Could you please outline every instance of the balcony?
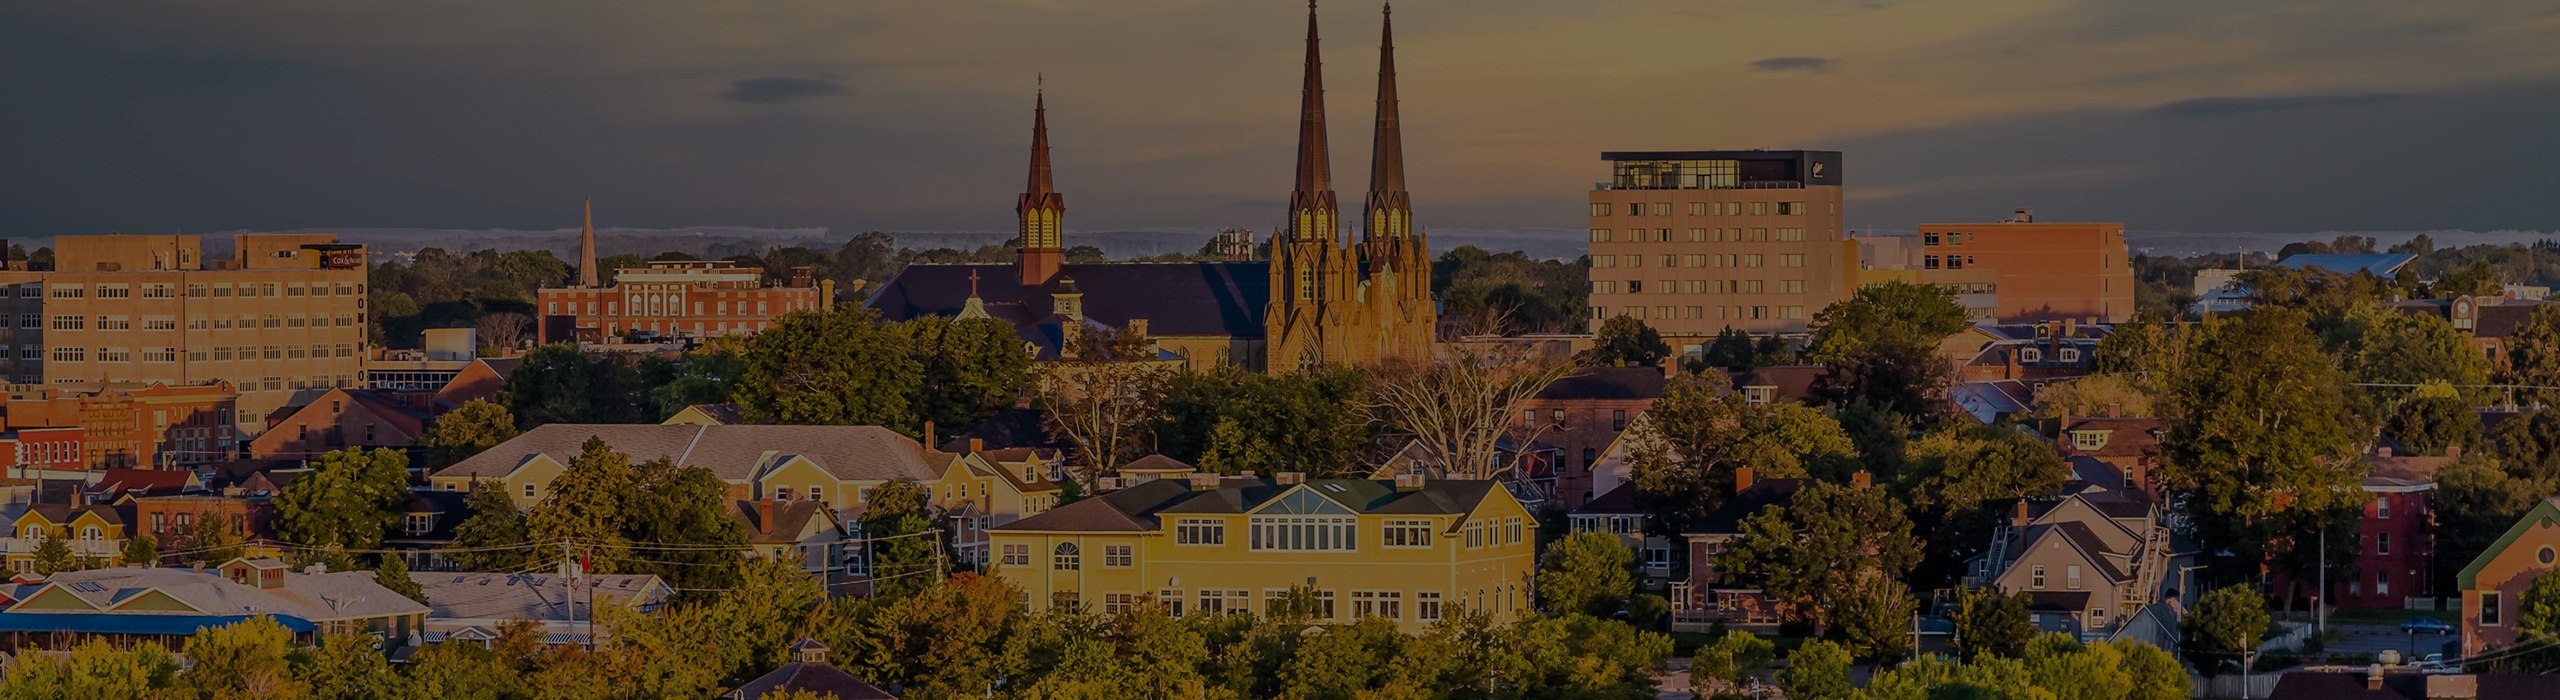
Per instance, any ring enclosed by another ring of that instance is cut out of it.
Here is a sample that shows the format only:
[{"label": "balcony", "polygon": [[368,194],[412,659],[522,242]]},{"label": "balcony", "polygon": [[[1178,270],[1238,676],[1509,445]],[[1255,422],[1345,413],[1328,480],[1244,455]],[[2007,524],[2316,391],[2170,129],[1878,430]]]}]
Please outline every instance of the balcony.
[{"label": "balcony", "polygon": [[[124,542],[120,540],[66,540],[73,557],[92,558],[114,558],[121,557]],[[44,540],[37,538],[0,538],[0,547],[5,547],[7,555],[16,556],[33,556],[38,550]]]}]

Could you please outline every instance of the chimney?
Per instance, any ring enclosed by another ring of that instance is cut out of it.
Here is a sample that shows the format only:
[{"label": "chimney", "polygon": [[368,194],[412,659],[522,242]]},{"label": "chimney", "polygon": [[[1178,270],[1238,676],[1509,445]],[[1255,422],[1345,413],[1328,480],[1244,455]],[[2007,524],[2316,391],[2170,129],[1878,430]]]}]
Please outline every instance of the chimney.
[{"label": "chimney", "polygon": [[203,573],[204,562],[200,561],[191,562],[191,572],[200,574]]},{"label": "chimney", "polygon": [[1754,482],[1754,471],[1751,467],[1743,466],[1735,469],[1735,478],[1736,484],[1735,489],[1737,494],[1749,488]]},{"label": "chimney", "polygon": [[1194,491],[1212,491],[1218,489],[1221,479],[1220,475],[1209,473],[1195,473],[1190,476],[1190,488]]},{"label": "chimney", "polygon": [[2019,352],[2014,348],[2001,350],[2005,360],[2005,369],[2001,379],[2014,380],[2020,378],[2021,374],[2019,363]]},{"label": "chimney", "polygon": [[933,421],[928,420],[923,423],[923,434],[922,445],[925,450],[930,451],[938,450],[938,445],[935,433],[935,425]]},{"label": "chimney", "polygon": [[1666,379],[1676,377],[1679,373],[1682,357],[1676,355],[1664,358],[1661,362],[1663,375]]},{"label": "chimney", "polygon": [[984,440],[981,438],[970,438],[968,441],[968,449],[970,453],[984,452]]},{"label": "chimney", "polygon": [[2122,418],[2122,405],[2119,403],[2109,403],[2106,408],[2106,416],[2109,418]]},{"label": "chimney", "polygon": [[2012,521],[2012,526],[2022,528],[2028,526],[2031,522],[2028,503],[2023,499],[2015,503]]},{"label": "chimney", "polygon": [[774,514],[774,501],[770,498],[759,498],[756,504],[758,519],[757,528],[758,534],[770,534],[773,528]]},{"label": "chimney", "polygon": [[2077,319],[2071,318],[2064,318],[2062,337],[2077,337]]},{"label": "chimney", "polygon": [[1400,474],[1395,477],[1396,489],[1401,492],[1416,491],[1420,490],[1424,487],[1425,477],[1421,474]]},{"label": "chimney", "polygon": [[2384,458],[2388,458],[2393,456],[2393,448],[2387,445],[2377,447],[2376,452],[2376,456]]},{"label": "chimney", "polygon": [[1276,484],[1281,485],[1291,485],[1303,483],[1305,474],[1302,472],[1279,472],[1275,474],[1276,478]]},{"label": "chimney", "polygon": [[1851,486],[1855,489],[1863,490],[1869,488],[1872,482],[1872,475],[1868,472],[1862,470],[1851,474]]},{"label": "chimney", "polygon": [[2365,678],[2365,689],[2371,691],[2380,691],[2383,685],[2384,675],[2382,665],[2377,662],[2369,665]]},{"label": "chimney", "polygon": [[1128,319],[1125,327],[1130,334],[1141,337],[1147,337],[1149,329],[1149,324],[1147,319],[1139,318]]},{"label": "chimney", "polygon": [[2461,445],[2448,445],[2445,450],[2447,459],[2455,459],[2461,456]]}]

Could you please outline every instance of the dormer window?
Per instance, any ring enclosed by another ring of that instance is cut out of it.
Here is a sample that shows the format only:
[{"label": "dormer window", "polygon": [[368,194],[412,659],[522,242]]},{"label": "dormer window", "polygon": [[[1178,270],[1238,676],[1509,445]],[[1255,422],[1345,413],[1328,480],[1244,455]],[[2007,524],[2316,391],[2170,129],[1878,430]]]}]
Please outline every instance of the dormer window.
[{"label": "dormer window", "polygon": [[1748,405],[1764,405],[1770,403],[1774,398],[1775,386],[1759,386],[1757,387],[1745,387],[1745,400]]},{"label": "dormer window", "polygon": [[2076,348],[2062,348],[2060,351],[2060,361],[2067,363],[2075,363],[2079,361],[2080,357],[2080,351]]},{"label": "dormer window", "polygon": [[433,515],[429,513],[412,513],[407,515],[404,524],[404,531],[410,535],[423,535],[429,531],[433,522]]},{"label": "dormer window", "polygon": [[2029,347],[2018,350],[2021,363],[2034,363],[2042,361],[2042,353],[2041,349]]},{"label": "dormer window", "polygon": [[2105,448],[2112,431],[2100,430],[2081,430],[2072,432],[2073,445],[2076,450],[2083,451],[2095,451]]}]

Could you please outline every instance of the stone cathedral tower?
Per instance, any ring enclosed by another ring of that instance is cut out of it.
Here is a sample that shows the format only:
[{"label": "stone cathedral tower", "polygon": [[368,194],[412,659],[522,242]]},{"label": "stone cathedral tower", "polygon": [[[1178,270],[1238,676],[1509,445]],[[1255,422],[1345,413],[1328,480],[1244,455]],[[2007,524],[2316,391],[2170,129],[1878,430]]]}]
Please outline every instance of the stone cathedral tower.
[{"label": "stone cathedral tower", "polygon": [[1288,221],[1273,237],[1269,310],[1265,313],[1267,368],[1273,373],[1395,356],[1420,357],[1428,354],[1437,312],[1430,294],[1430,260],[1425,236],[1413,222],[1409,193],[1405,191],[1393,56],[1391,14],[1382,33],[1380,75],[1370,188],[1363,209],[1362,237],[1357,244],[1346,241],[1339,224],[1339,208],[1331,186],[1316,17],[1311,2],[1296,177]]}]

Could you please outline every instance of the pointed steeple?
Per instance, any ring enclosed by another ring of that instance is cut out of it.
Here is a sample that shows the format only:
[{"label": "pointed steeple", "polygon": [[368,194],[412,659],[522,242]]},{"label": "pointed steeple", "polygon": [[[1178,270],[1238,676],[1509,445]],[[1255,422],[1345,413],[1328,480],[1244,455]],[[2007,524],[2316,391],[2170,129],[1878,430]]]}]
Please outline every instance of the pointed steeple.
[{"label": "pointed steeple", "polygon": [[1371,182],[1364,210],[1366,241],[1386,237],[1401,238],[1411,234],[1411,208],[1405,188],[1392,34],[1392,4],[1384,8]]},{"label": "pointed steeple", "polygon": [[580,253],[579,270],[581,286],[591,288],[601,286],[597,258],[596,241],[592,219],[592,199],[587,199],[583,205],[583,218]]},{"label": "pointed steeple", "polygon": [[1017,264],[1020,282],[1023,286],[1044,284],[1057,274],[1063,263],[1063,251],[1061,222],[1064,210],[1063,195],[1054,190],[1045,121],[1045,91],[1035,95],[1035,120],[1028,182],[1017,203],[1018,231],[1021,246]]},{"label": "pointed steeple", "polygon": [[1308,27],[1295,184],[1291,197],[1292,227],[1297,239],[1333,237],[1335,214],[1338,210],[1330,184],[1329,147],[1327,142],[1318,31],[1315,2],[1311,0]]}]

